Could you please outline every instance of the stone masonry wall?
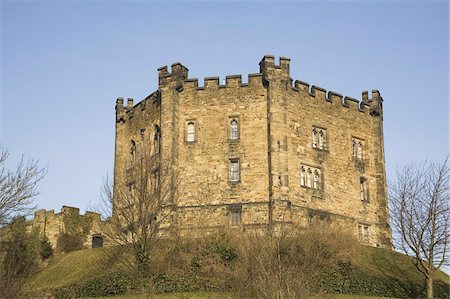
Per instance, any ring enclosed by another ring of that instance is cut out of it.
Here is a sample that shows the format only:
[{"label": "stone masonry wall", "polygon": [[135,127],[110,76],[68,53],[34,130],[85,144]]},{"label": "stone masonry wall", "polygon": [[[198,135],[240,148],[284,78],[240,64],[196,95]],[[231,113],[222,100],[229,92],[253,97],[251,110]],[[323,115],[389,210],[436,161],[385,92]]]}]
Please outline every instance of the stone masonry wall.
[{"label": "stone masonry wall", "polygon": [[[141,152],[152,153],[158,162],[158,170],[162,180],[169,179],[178,183],[172,185],[168,199],[164,204],[170,206],[174,214],[170,223],[183,230],[231,227],[239,216],[237,229],[245,230],[253,228],[268,227],[284,223],[295,223],[304,227],[314,224],[313,219],[328,219],[337,223],[345,223],[357,234],[368,233],[362,237],[363,241],[375,246],[389,246],[390,232],[388,221],[382,126],[382,99],[378,91],[374,90],[371,99],[365,91],[361,102],[300,81],[290,79],[290,59],[281,57],[277,65],[273,56],[266,55],[260,63],[260,73],[248,75],[248,83],[243,84],[240,76],[227,76],[225,84],[220,84],[217,77],[205,78],[205,86],[198,86],[198,79],[188,79],[188,69],[179,63],[173,64],[170,73],[166,66],[158,69],[159,89],[134,107],[130,99],[125,107],[121,98],[117,99],[116,120],[115,186],[124,181],[132,180],[127,173],[130,157],[130,141],[136,141]],[[300,169],[304,164],[320,171],[320,182],[318,189],[301,186]],[[312,146],[312,127],[322,129],[325,135],[323,150]],[[236,159],[239,163],[239,182],[230,182],[230,161]],[[353,158],[352,139],[360,140],[363,145],[363,159]],[[239,122],[239,139],[230,141],[230,121],[233,117]],[[159,151],[155,156],[154,137],[156,124],[161,134]],[[194,140],[188,141],[188,123],[194,123]],[[364,180],[366,199],[361,201],[361,187]]]}]

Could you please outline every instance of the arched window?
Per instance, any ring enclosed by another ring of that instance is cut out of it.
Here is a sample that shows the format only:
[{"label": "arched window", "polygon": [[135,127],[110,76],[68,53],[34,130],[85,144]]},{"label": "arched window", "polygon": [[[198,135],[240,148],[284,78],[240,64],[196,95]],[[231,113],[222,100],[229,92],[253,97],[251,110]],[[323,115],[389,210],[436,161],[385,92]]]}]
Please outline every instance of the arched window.
[{"label": "arched window", "polygon": [[363,156],[363,146],[362,142],[359,142],[358,147],[358,159],[362,160]]},{"label": "arched window", "polygon": [[311,188],[312,173],[311,169],[308,169],[307,174],[307,187],[310,188]]},{"label": "arched window", "polygon": [[194,122],[190,122],[187,124],[187,128],[186,141],[189,142],[194,142],[195,140],[195,124]]},{"label": "arched window", "polygon": [[317,148],[317,132],[315,128],[314,128],[312,132],[312,144],[313,148]]},{"label": "arched window", "polygon": [[136,142],[133,140],[131,140],[130,149],[130,160],[131,164],[134,164],[136,161]]},{"label": "arched window", "polygon": [[353,140],[352,143],[352,155],[355,159],[357,156],[357,148],[356,141]]},{"label": "arched window", "polygon": [[230,139],[234,140],[239,139],[239,125],[237,120],[236,119],[232,119],[230,123]]},{"label": "arched window", "polygon": [[306,172],[304,167],[302,165],[300,172],[300,185],[304,187],[305,185],[305,176]]},{"label": "arched window", "polygon": [[322,130],[319,133],[319,149],[324,149],[324,134]]},{"label": "arched window", "polygon": [[315,171],[314,172],[313,185],[314,189],[320,189],[319,178],[319,172],[317,170]]},{"label": "arched window", "polygon": [[158,125],[155,125],[155,129],[153,141],[154,153],[157,154],[160,152],[160,142],[161,134],[160,129]]}]

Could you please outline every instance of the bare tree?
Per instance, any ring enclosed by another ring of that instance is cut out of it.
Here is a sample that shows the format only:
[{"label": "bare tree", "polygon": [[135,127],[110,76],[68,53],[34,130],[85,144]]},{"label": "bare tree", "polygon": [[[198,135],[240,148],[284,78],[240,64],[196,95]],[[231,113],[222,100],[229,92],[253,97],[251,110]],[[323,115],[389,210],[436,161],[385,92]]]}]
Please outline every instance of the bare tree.
[{"label": "bare tree", "polygon": [[18,215],[25,215],[35,208],[32,204],[34,196],[38,195],[37,186],[38,182],[42,180],[45,175],[46,171],[44,168],[40,168],[36,159],[26,159],[23,155],[14,170],[7,169],[6,162],[10,153],[0,145],[0,227],[7,224]]},{"label": "bare tree", "polygon": [[124,181],[116,180],[114,187],[111,179],[105,179],[103,193],[103,201],[110,213],[105,230],[106,241],[113,245],[121,245],[132,250],[134,261],[127,264],[142,275],[149,275],[150,258],[156,242],[160,239],[162,226],[169,227],[169,218],[171,214],[171,202],[176,182],[172,176],[161,177],[159,165],[159,155],[144,155],[136,159],[126,171],[126,177]]},{"label": "bare tree", "polygon": [[419,164],[411,164],[397,171],[396,181],[390,187],[390,210],[395,246],[411,257],[417,269],[425,276],[427,283],[427,298],[433,298],[433,283],[436,270],[449,263],[450,217],[450,169],[447,157],[443,164],[427,162]]}]

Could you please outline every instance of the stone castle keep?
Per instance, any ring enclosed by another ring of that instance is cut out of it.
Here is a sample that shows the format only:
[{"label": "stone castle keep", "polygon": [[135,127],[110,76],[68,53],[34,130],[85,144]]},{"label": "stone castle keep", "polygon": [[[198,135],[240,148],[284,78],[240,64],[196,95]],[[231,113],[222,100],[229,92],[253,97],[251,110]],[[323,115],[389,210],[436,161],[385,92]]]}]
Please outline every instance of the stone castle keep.
[{"label": "stone castle keep", "polygon": [[[290,59],[281,56],[277,65],[273,56],[267,55],[261,60],[259,73],[248,75],[248,83],[242,83],[241,75],[227,76],[222,86],[218,77],[204,78],[204,86],[199,86],[198,79],[188,78],[188,69],[180,63],[172,64],[170,72],[166,66],[158,69],[158,89],[135,106],[130,98],[125,105],[123,98],[118,98],[116,104],[116,134],[114,183],[123,182],[133,189],[133,169],[135,161],[144,154],[155,161],[151,170],[151,184],[156,185],[166,178],[176,182],[162,205],[173,212],[166,225],[176,226],[182,230],[228,228],[245,231],[293,223],[305,228],[321,221],[328,221],[344,224],[358,234],[362,242],[375,246],[389,246],[391,236],[388,218],[383,136],[383,121],[382,98],[377,90],[362,93],[361,101],[299,81],[293,81],[290,76]],[[115,208],[121,208],[119,202],[115,202]]]}]

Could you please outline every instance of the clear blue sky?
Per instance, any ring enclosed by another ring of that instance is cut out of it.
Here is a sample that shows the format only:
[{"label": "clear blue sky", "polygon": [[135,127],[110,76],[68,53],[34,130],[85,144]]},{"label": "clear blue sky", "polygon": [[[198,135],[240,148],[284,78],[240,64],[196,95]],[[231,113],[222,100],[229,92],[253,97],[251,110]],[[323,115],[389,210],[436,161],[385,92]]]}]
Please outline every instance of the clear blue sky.
[{"label": "clear blue sky", "polygon": [[179,61],[190,69],[190,77],[221,76],[259,72],[258,63],[264,54],[291,57],[291,77],[360,99],[362,90],[379,89],[384,99],[384,124],[386,157],[388,177],[392,178],[395,166],[426,159],[443,160],[449,151],[448,67],[449,9],[447,1],[353,2],[75,2],[5,2],[1,4],[1,81],[0,140],[11,152],[11,161],[17,160],[21,153],[40,159],[42,165],[48,166],[48,174],[40,186],[41,193],[36,201],[41,208],[60,210],[62,205],[78,206],[83,210],[99,200],[102,178],[113,169],[114,149],[115,101],[116,97],[132,97],[138,102],[157,88],[157,67]]}]

